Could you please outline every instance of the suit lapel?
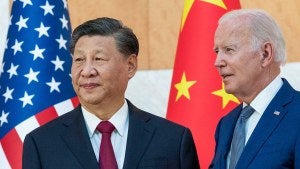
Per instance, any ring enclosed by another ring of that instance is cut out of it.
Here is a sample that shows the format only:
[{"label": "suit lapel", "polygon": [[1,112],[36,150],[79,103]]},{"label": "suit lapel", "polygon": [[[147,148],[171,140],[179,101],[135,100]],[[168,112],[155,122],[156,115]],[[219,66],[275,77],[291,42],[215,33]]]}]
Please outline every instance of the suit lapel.
[{"label": "suit lapel", "polygon": [[146,115],[146,113],[140,110],[135,107],[128,101],[129,111],[129,126],[128,137],[127,141],[126,152],[123,169],[132,169],[137,168],[139,162],[147,148],[152,138],[153,134],[156,128],[148,123],[150,121],[150,117]]},{"label": "suit lapel", "polygon": [[[226,134],[224,138],[224,142],[225,152],[228,153],[230,151],[231,143],[235,127],[237,121],[242,109],[242,104],[241,104],[231,112],[227,118],[225,125],[222,126],[225,128],[221,131],[227,131],[223,133],[227,133]],[[227,132],[228,130],[230,132]]]},{"label": "suit lapel", "polygon": [[[253,132],[248,141],[236,167],[239,168],[247,168],[256,155],[270,136],[272,133],[280,123],[280,122],[287,112],[287,110],[285,107],[292,99],[294,90],[288,83],[286,80],[283,85],[279,91],[269,105],[262,116]],[[280,112],[279,114],[276,112]]]},{"label": "suit lapel", "polygon": [[67,121],[63,124],[66,126],[66,130],[64,134],[62,135],[62,139],[64,140],[67,145],[67,146],[74,155],[82,167],[82,168],[87,169],[98,169],[98,163],[94,154],[89,138],[84,120],[81,110],[79,105],[79,107],[74,110],[73,111],[74,116],[73,116]]}]

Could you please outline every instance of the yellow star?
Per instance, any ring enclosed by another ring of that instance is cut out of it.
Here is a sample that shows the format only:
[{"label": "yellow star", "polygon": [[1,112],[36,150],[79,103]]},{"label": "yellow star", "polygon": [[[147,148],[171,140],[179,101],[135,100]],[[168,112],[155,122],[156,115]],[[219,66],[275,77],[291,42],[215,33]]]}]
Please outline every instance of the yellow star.
[{"label": "yellow star", "polygon": [[176,102],[182,95],[184,96],[188,99],[190,100],[189,89],[190,87],[196,83],[196,81],[187,81],[186,78],[185,72],[184,72],[181,79],[181,82],[174,85],[177,90],[178,90],[176,98]]},{"label": "yellow star", "polygon": [[224,87],[224,83],[222,83],[222,89],[217,91],[212,92],[212,94],[222,97],[222,108],[224,109],[230,101],[232,101],[239,104],[240,103],[239,101],[234,95],[226,93]]},{"label": "yellow star", "polygon": [[227,8],[223,1],[224,0],[200,0],[202,1],[210,3],[214,5],[216,5],[220,7],[225,9],[226,11],[227,9]]}]

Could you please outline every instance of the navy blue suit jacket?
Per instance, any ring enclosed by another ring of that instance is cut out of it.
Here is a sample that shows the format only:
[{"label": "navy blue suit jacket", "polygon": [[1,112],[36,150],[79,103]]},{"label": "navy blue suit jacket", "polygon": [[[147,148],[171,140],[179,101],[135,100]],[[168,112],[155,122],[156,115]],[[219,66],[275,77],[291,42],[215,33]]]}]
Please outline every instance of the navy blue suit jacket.
[{"label": "navy blue suit jacket", "polygon": [[[300,93],[292,88],[288,82],[283,78],[283,85],[268,106],[249,139],[237,164],[236,169],[300,169]],[[221,119],[217,127],[215,135],[216,145],[215,154],[212,162],[209,168],[214,169],[226,169],[226,162],[228,153],[230,150],[231,142],[235,125],[242,108],[242,105],[240,105]]]},{"label": "navy blue suit jacket", "polygon": [[[123,169],[199,169],[199,164],[193,139],[189,129],[168,121],[164,119],[143,111],[137,108],[128,101],[129,109],[129,128],[125,159]],[[80,105],[79,107],[47,124],[38,128],[26,136],[23,148],[23,169],[99,169],[87,131]]]}]

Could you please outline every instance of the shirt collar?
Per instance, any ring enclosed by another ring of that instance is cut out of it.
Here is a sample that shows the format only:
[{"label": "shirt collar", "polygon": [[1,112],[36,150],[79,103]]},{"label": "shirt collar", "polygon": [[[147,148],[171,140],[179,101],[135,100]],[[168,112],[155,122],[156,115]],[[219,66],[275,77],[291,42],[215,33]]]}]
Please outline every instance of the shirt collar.
[{"label": "shirt collar", "polygon": [[[108,121],[112,123],[114,125],[117,132],[119,134],[122,136],[124,135],[126,123],[128,122],[128,105],[126,99],[124,103],[122,106]],[[89,137],[92,137],[96,130],[97,125],[101,122],[101,121],[103,121],[93,114],[89,112],[83,107],[81,105],[81,107],[83,114],[84,119],[88,130]]]},{"label": "shirt collar", "polygon": [[[275,96],[283,84],[283,82],[280,76],[278,75],[271,83],[260,92],[250,104],[256,111],[257,112],[262,115],[271,101]],[[245,102],[244,105],[245,107]]]}]

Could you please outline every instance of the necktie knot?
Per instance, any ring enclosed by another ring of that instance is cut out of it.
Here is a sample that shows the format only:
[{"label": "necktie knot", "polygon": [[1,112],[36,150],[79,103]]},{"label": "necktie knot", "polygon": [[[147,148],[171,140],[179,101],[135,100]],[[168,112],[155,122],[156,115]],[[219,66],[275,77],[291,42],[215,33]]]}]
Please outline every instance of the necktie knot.
[{"label": "necktie knot", "polygon": [[102,133],[106,133],[111,134],[115,128],[113,124],[108,121],[103,121],[99,123],[97,127],[97,130]]},{"label": "necktie knot", "polygon": [[255,112],[255,108],[254,110],[250,105],[248,105],[244,108],[243,109],[241,112],[241,116],[240,114],[241,118],[241,119],[243,122],[247,121],[247,119]]}]

